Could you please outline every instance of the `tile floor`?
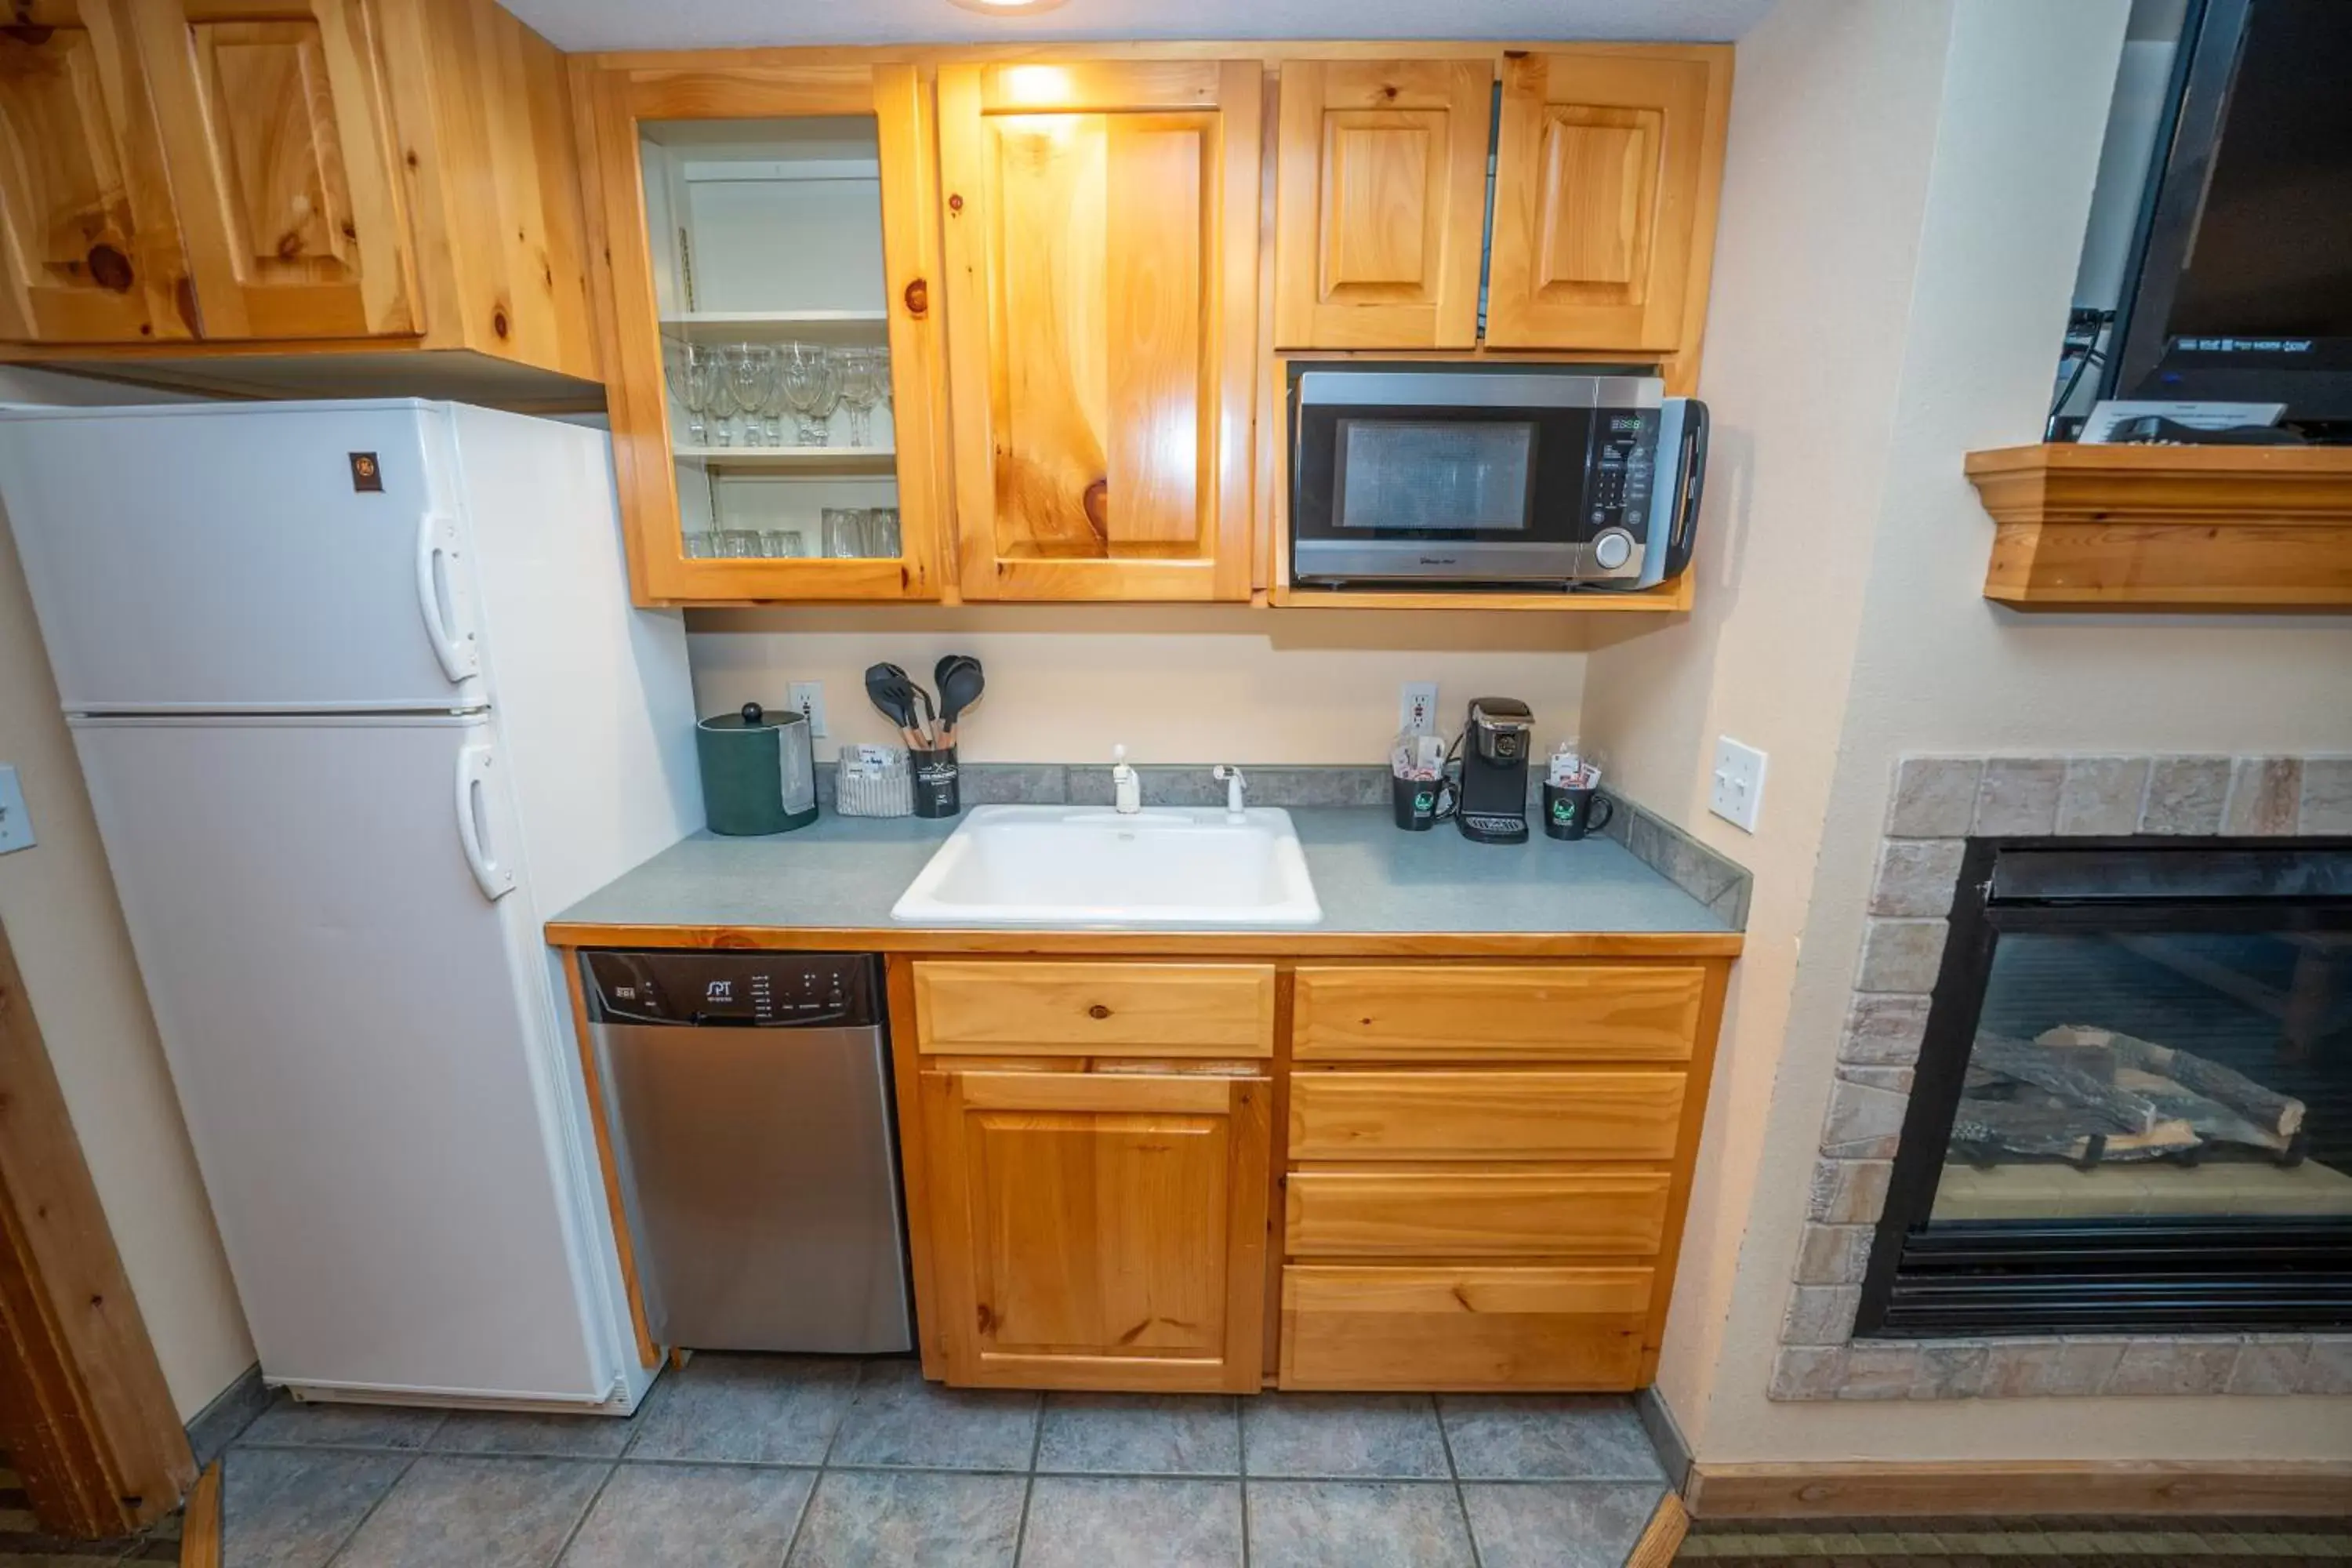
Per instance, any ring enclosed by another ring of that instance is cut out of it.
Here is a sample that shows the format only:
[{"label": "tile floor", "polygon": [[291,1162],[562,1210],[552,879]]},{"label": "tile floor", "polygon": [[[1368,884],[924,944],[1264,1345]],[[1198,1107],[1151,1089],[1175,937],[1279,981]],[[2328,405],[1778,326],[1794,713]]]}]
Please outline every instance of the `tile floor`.
[{"label": "tile floor", "polygon": [[911,1361],[704,1355],[664,1377],[632,1420],[277,1405],[255,1420],[226,1456],[223,1545],[229,1568],[637,1568],[893,1564],[1111,1568],[1244,1563],[1267,1568],[1619,1568],[1664,1491],[1664,1474],[1627,1401],[1616,1398],[1433,1398],[1423,1395],[1110,1396],[949,1391],[924,1383]]}]

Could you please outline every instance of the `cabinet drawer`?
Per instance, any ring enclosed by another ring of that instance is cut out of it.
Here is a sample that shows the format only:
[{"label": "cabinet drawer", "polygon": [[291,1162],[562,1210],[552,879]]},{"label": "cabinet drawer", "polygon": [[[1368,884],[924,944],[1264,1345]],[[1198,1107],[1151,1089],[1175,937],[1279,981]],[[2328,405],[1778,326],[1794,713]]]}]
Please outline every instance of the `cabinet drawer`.
[{"label": "cabinet drawer", "polygon": [[1494,1388],[1618,1390],[1635,1386],[1653,1281],[1649,1268],[1384,1268],[1295,1265],[1284,1269],[1279,1384],[1284,1388],[1470,1390]]},{"label": "cabinet drawer", "polygon": [[1565,1254],[1654,1255],[1661,1244],[1671,1177],[1662,1170],[1511,1173],[1294,1172],[1286,1178],[1286,1246],[1295,1257],[1541,1257]]},{"label": "cabinet drawer", "polygon": [[1087,1055],[1139,1047],[1157,1057],[1263,1058],[1271,1056],[1276,972],[1267,964],[1022,963],[929,962],[914,964],[919,1050],[930,1054]]},{"label": "cabinet drawer", "polygon": [[1701,966],[1584,965],[1300,967],[1295,976],[1293,1040],[1295,1059],[1441,1059],[1687,1061],[1694,1048],[1706,971]]},{"label": "cabinet drawer", "polygon": [[1596,1158],[1664,1160],[1674,1156],[1685,1084],[1683,1073],[1664,1071],[1458,1072],[1299,1072],[1292,1078],[1287,1150],[1292,1160],[1536,1160]]}]

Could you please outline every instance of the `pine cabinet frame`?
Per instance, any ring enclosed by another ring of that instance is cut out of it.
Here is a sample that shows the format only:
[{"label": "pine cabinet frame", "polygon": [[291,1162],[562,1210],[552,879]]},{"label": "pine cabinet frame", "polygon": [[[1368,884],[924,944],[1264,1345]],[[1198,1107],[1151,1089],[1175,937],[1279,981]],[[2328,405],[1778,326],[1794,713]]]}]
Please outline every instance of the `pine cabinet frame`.
[{"label": "pine cabinet frame", "polygon": [[[935,191],[925,92],[911,64],[712,65],[702,69],[575,64],[575,99],[586,121],[592,229],[597,235],[597,275],[608,350],[607,396],[632,582],[640,605],[747,601],[934,600],[941,595],[939,454],[944,443],[945,411],[939,399],[936,239],[929,214]],[[654,275],[650,256],[638,125],[646,121],[717,121],[869,115],[876,121],[880,144],[885,298],[892,368],[901,554],[896,559],[690,560],[684,553]]]}]

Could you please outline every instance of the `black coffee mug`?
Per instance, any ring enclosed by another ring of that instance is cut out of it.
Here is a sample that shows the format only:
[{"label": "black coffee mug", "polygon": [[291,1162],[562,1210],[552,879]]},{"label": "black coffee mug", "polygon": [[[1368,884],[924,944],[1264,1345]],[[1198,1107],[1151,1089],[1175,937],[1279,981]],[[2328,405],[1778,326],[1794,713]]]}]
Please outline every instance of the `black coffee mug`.
[{"label": "black coffee mug", "polygon": [[956,749],[952,746],[931,750],[912,750],[910,757],[913,784],[913,815],[929,818],[950,817],[960,813],[960,769]]},{"label": "black coffee mug", "polygon": [[1392,808],[1395,826],[1402,830],[1417,832],[1429,830],[1440,817],[1444,803],[1441,795],[1451,787],[1440,779],[1414,780],[1392,775]]},{"label": "black coffee mug", "polygon": [[1589,833],[1605,827],[1613,814],[1613,803],[1594,787],[1565,787],[1546,784],[1543,787],[1543,824],[1545,834],[1557,839],[1574,840],[1585,838]]}]

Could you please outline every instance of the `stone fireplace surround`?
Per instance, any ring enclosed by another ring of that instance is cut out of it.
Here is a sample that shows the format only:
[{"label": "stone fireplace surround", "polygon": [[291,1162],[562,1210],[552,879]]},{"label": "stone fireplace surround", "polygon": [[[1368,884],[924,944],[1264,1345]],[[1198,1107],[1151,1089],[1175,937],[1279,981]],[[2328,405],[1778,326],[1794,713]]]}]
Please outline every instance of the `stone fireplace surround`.
[{"label": "stone fireplace surround", "polygon": [[2025,757],[1981,755],[1908,756],[1897,764],[1786,1310],[1768,1394],[1775,1401],[1869,1400],[2168,1394],[2352,1394],[2352,1333],[2053,1336],[1853,1342],[1852,1332],[1940,961],[1965,839],[1971,836],[2352,836],[2352,756],[2066,755]]}]

